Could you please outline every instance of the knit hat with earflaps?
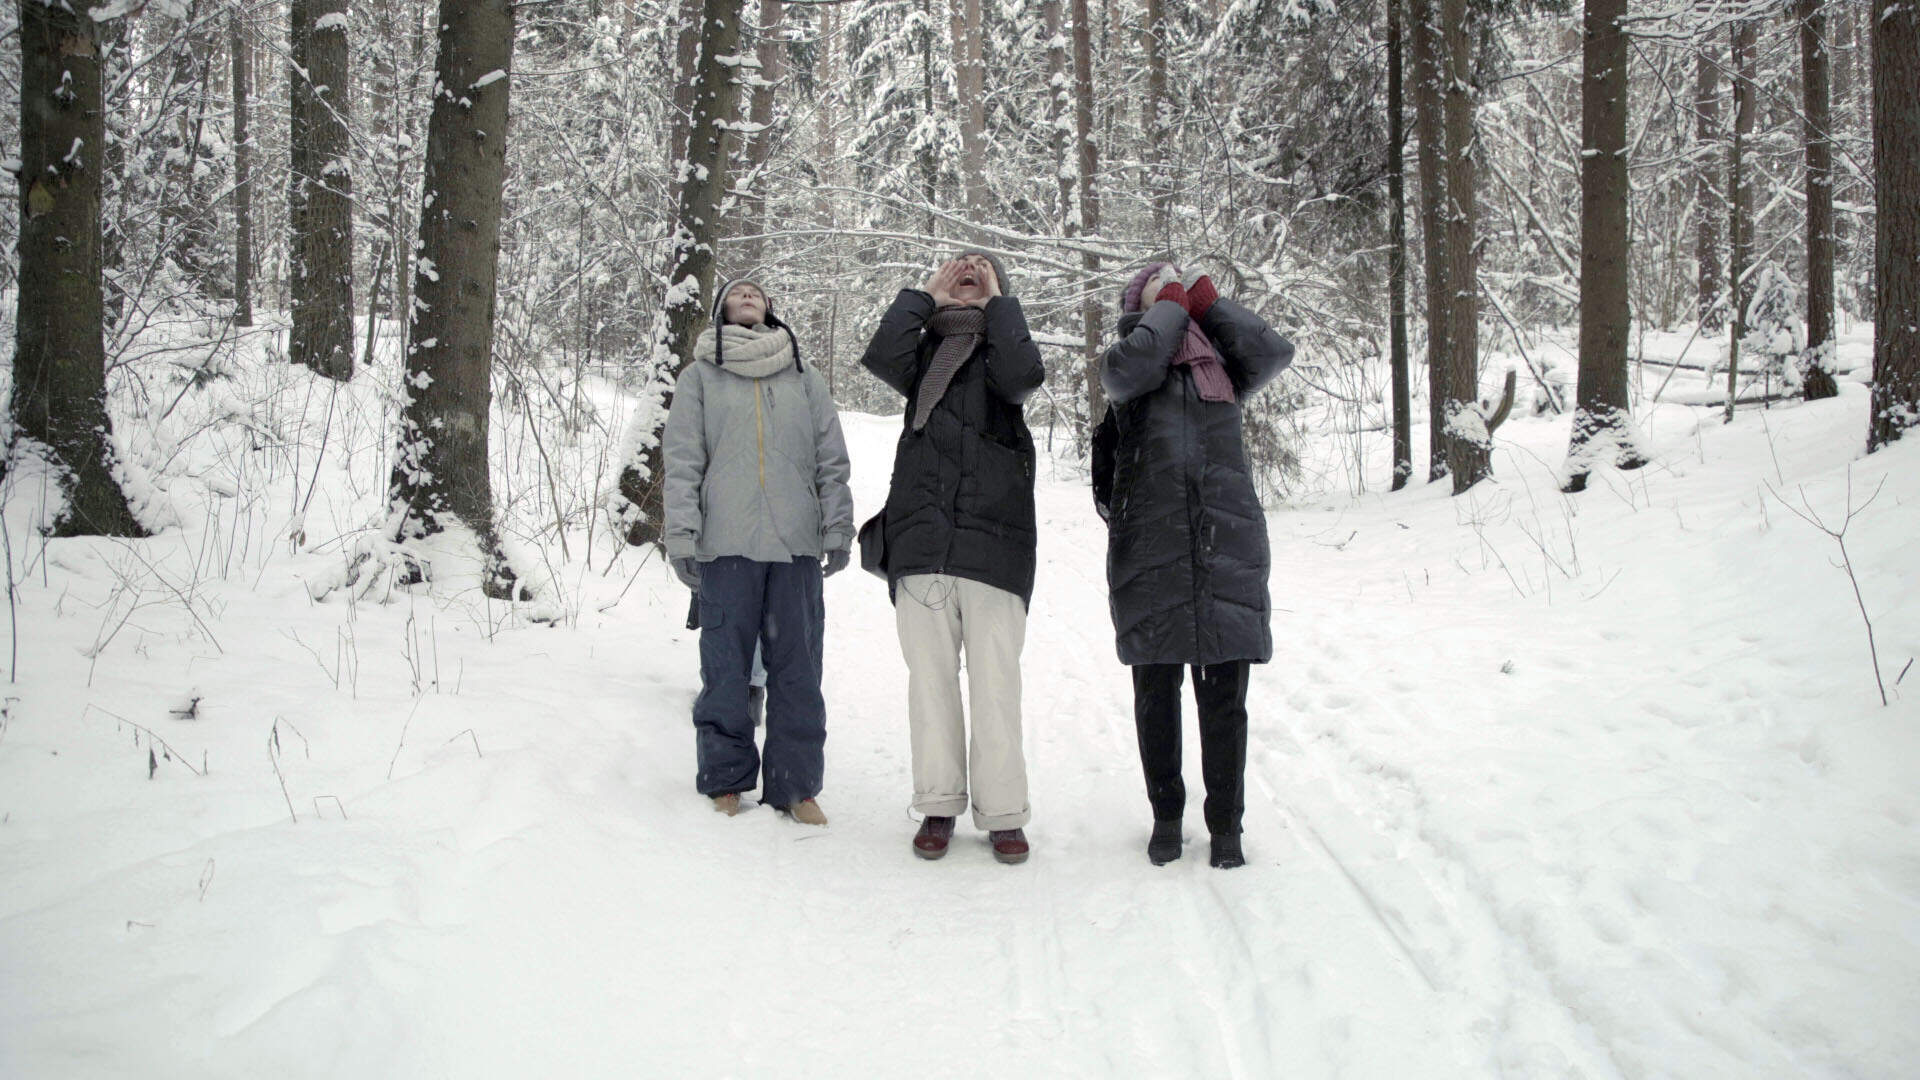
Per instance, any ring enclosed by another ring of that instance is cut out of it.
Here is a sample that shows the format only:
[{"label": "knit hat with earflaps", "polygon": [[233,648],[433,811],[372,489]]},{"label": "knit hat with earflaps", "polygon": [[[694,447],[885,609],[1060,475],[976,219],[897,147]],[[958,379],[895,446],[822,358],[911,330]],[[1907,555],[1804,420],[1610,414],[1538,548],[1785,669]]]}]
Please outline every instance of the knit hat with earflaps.
[{"label": "knit hat with earflaps", "polygon": [[976,249],[966,249],[952,257],[957,260],[970,256],[979,256],[989,263],[995,274],[998,291],[1001,296],[1012,296],[1011,280],[1001,260],[993,254]]},{"label": "knit hat with earflaps", "polygon": [[724,336],[716,330],[725,322],[724,303],[729,292],[738,285],[750,284],[759,289],[766,302],[766,309],[762,324],[783,330],[790,339],[796,370],[804,371],[800,348],[792,328],[775,314],[770,292],[756,280],[746,277],[725,280],[715,294],[715,298],[710,314],[711,323],[716,329],[714,347],[714,364],[724,367],[725,360],[722,343]]}]

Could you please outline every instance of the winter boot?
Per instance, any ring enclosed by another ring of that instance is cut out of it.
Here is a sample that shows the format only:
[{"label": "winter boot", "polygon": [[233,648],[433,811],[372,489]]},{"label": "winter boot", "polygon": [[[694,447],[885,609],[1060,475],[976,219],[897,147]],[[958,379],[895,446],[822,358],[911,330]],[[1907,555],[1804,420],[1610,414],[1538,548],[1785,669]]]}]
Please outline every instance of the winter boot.
[{"label": "winter boot", "polygon": [[914,854],[923,859],[934,860],[942,858],[947,852],[950,840],[955,828],[955,817],[927,816],[913,839]]},{"label": "winter boot", "polygon": [[1212,835],[1210,865],[1216,868],[1225,869],[1239,868],[1245,865],[1239,833]]},{"label": "winter boot", "polygon": [[739,793],[729,793],[712,796],[714,809],[730,817],[738,815],[743,809]]},{"label": "winter boot", "polygon": [[1029,856],[1029,845],[1021,828],[1004,830],[993,830],[989,832],[989,840],[992,845],[995,859],[1004,864],[1022,864]]},{"label": "winter boot", "polygon": [[809,798],[781,809],[796,822],[816,826],[824,826],[828,824],[825,814],[813,798]]},{"label": "winter boot", "polygon": [[1183,823],[1181,819],[1155,820],[1146,853],[1154,866],[1164,865],[1181,857],[1183,840],[1182,833]]}]

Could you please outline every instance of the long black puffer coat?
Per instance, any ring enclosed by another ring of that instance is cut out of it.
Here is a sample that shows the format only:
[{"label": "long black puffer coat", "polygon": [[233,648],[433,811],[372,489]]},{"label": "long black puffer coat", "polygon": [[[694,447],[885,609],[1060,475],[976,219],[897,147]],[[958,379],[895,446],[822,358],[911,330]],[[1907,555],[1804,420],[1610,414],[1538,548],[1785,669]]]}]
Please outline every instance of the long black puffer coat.
[{"label": "long black puffer coat", "polygon": [[1100,370],[1111,408],[1095,437],[1093,468],[1096,504],[1109,524],[1108,577],[1119,659],[1125,664],[1215,664],[1233,661],[1266,662],[1272,655],[1269,588],[1270,555],[1264,515],[1257,498],[1243,444],[1240,402],[1290,365],[1295,348],[1250,310],[1222,297],[1204,314],[1200,324],[1222,359],[1237,394],[1233,404],[1202,401],[1186,366],[1171,366],[1189,319],[1181,304],[1164,300],[1119,320],[1120,340],[1105,353]]},{"label": "long black puffer coat", "polygon": [[920,432],[910,427],[920,383],[941,339],[925,331],[936,306],[926,292],[902,289],[882,320],[860,362],[906,398],[906,415],[897,448],[885,511],[886,568],[890,589],[907,575],[942,573],[990,584],[1030,600],[1035,572],[1037,533],[1034,504],[1035,451],[1021,403],[1044,382],[1044,369],[1017,299],[997,296],[987,301],[985,338],[957,371]]}]

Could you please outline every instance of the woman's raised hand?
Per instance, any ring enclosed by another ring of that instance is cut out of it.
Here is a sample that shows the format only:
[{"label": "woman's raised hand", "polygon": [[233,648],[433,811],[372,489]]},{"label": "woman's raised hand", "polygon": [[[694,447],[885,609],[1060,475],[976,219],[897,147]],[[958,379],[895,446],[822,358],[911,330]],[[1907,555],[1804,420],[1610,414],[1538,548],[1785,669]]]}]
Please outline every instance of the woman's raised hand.
[{"label": "woman's raised hand", "polygon": [[936,269],[925,285],[925,291],[929,293],[937,308],[951,305],[955,302],[951,294],[952,287],[964,267],[963,261],[958,259],[945,262]]}]

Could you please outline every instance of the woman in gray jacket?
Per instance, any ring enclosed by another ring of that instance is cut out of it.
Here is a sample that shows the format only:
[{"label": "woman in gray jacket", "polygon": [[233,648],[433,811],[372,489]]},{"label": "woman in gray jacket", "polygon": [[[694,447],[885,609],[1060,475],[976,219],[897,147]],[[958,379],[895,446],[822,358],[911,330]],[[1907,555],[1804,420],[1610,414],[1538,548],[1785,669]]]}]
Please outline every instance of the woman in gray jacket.
[{"label": "woman in gray jacket", "polygon": [[[698,595],[702,688],[694,707],[697,747],[697,788],[727,815],[739,813],[742,795],[759,785],[761,799],[806,824],[827,824],[817,801],[824,773],[825,706],[821,691],[824,630],[822,578],[846,567],[854,534],[848,455],[834,406],[822,376],[803,365],[793,331],[775,316],[764,289],[742,279],[722,286],[710,325],[695,341],[694,356],[677,381],[664,436],[666,548],[675,572]],[[756,644],[761,645],[767,676],[765,751],[757,751],[747,697]]]}]

